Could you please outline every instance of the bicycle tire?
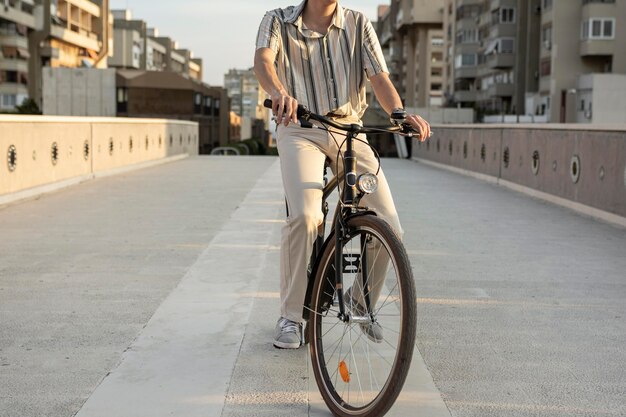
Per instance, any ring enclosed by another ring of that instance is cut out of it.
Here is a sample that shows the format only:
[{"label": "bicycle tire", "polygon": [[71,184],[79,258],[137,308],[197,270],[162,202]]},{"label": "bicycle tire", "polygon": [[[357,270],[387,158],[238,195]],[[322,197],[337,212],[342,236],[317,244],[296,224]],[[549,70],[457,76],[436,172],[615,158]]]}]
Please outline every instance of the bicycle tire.
[{"label": "bicycle tire", "polygon": [[[387,223],[372,214],[351,217],[347,222],[350,238],[342,247],[343,256],[358,257],[350,243],[358,237],[362,255],[366,251],[361,244],[362,240],[371,246],[374,238],[378,239],[389,256],[389,264],[395,275],[396,284],[392,289],[389,269],[383,274],[385,281],[380,287],[391,294],[398,291],[391,299],[396,305],[388,309],[390,296],[370,310],[385,335],[384,342],[391,347],[394,339],[398,344],[391,363],[382,356],[390,357],[389,348],[383,344],[364,338],[363,354],[353,347],[368,333],[360,328],[364,324],[344,323],[338,318],[333,306],[339,296],[334,287],[334,274],[335,244],[328,244],[319,259],[315,274],[308,331],[310,342],[310,352],[315,378],[322,397],[333,414],[340,417],[381,417],[392,407],[406,380],[415,345],[416,323],[416,292],[410,263],[403,244]],[[348,333],[350,355],[346,353],[347,365],[341,351],[336,358],[337,346],[331,353],[333,334],[341,332],[341,325],[345,325],[339,343],[342,344]],[[351,387],[346,397],[346,387],[351,384],[351,375],[355,374],[357,381],[362,404],[350,399]],[[352,285],[356,285],[361,266],[350,265],[354,280]],[[369,365],[368,374],[361,377],[358,363]],[[383,384],[373,384],[377,374],[386,374]],[[398,335],[389,337],[390,324],[397,325]],[[352,298],[354,290],[341,289],[341,296],[345,298],[348,291]],[[385,312],[398,310],[398,318],[391,318],[393,314],[381,313],[383,307]],[[388,371],[380,371],[385,362],[390,365]],[[363,391],[368,379],[372,390]],[[373,353],[383,358],[375,364],[370,363],[378,358]],[[379,250],[372,264],[377,263]],[[378,345],[384,354],[375,350]],[[344,280],[349,276],[343,271]],[[364,398],[367,393],[371,400]],[[396,304],[393,297],[399,298]],[[333,234],[328,239],[335,239]]]}]

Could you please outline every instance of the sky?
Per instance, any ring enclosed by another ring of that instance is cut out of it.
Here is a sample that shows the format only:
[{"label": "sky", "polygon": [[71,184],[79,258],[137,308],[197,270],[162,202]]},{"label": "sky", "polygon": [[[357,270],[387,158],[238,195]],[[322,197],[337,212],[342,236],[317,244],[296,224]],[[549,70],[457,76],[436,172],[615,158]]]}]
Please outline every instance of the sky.
[{"label": "sky", "polygon": [[[130,9],[134,19],[145,20],[149,26],[158,28],[160,36],[167,36],[179,42],[180,47],[192,50],[195,56],[203,59],[203,77],[205,82],[212,85],[223,85],[223,75],[231,68],[250,68],[253,63],[255,37],[260,21],[267,10],[299,4],[300,0],[179,0],[174,2],[149,0],[111,0],[111,9]],[[376,12],[378,4],[389,4],[390,0],[340,0],[340,5],[361,11],[372,20],[376,20]]]}]

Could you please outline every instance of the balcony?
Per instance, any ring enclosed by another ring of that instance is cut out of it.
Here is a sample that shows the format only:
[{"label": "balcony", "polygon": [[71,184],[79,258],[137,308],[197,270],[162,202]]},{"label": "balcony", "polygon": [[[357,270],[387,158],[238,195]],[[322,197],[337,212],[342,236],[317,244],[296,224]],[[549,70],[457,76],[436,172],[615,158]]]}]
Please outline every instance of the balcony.
[{"label": "balcony", "polygon": [[492,54],[488,56],[485,63],[488,68],[510,68],[514,67],[515,63],[515,54],[511,53],[502,53],[498,54]]},{"label": "balcony", "polygon": [[460,67],[455,69],[454,72],[455,78],[476,78],[477,74],[477,67],[473,66],[473,67],[468,66],[466,67]]},{"label": "balcony", "polygon": [[[615,0],[611,1],[604,0],[586,1],[583,0],[583,4],[582,15],[583,20],[592,17],[598,16],[599,17],[614,16],[616,9],[616,4]],[[607,15],[607,12],[612,13]]]},{"label": "balcony", "polygon": [[589,56],[601,56],[614,55],[615,49],[615,40],[609,39],[589,39],[580,42],[580,54],[582,57]]},{"label": "balcony", "polygon": [[505,37],[512,38],[516,38],[516,29],[517,25],[508,23],[509,24],[496,24],[491,26],[489,34],[492,39]]},{"label": "balcony", "polygon": [[409,26],[423,24],[436,24],[441,25],[442,21],[440,7],[437,2],[423,2],[421,7],[411,7],[410,2],[401,2],[401,5],[395,20],[395,30],[401,30]]},{"label": "balcony", "polygon": [[[0,94],[26,95],[28,95],[28,89],[26,85],[13,82],[2,82],[0,85]],[[16,104],[21,104],[20,102]]]},{"label": "balcony", "polygon": [[472,91],[467,90],[465,91],[461,90],[463,91],[455,91],[454,94],[454,98],[455,102],[476,102],[478,97],[478,93],[476,90]]},{"label": "balcony", "polygon": [[517,5],[517,1],[515,0],[490,0],[490,4],[489,7],[491,11],[504,7],[516,7]]},{"label": "balcony", "polygon": [[16,8],[9,6],[5,6],[3,1],[0,6],[2,11],[2,18],[9,21],[24,25],[34,30],[36,24],[35,17],[31,14],[26,13]]},{"label": "balcony", "polygon": [[0,70],[5,71],[16,71],[20,73],[28,74],[28,61],[24,60],[14,59],[0,59]]},{"label": "balcony", "polygon": [[456,31],[460,30],[477,29],[478,25],[477,24],[477,18],[470,17],[466,17],[466,18],[461,19],[456,22]]},{"label": "balcony", "polygon": [[100,51],[100,43],[97,38],[97,35],[91,32],[83,34],[79,33],[66,29],[62,27],[53,25],[51,29],[51,34],[58,39],[71,44],[87,49],[94,51]]},{"label": "balcony", "polygon": [[28,50],[28,40],[26,37],[17,35],[0,35],[0,45],[5,46],[10,46],[22,49]]},{"label": "balcony", "polygon": [[509,83],[495,83],[488,87],[487,94],[491,97],[509,97],[513,96],[514,92],[514,85]]}]

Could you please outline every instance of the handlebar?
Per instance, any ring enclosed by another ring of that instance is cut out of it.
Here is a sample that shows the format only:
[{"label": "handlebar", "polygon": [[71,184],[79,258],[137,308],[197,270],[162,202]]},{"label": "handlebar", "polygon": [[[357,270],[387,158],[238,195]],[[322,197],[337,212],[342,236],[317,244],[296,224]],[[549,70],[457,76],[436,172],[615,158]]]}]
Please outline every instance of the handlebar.
[{"label": "handlebar", "polygon": [[[398,125],[387,128],[382,128],[364,127],[358,124],[345,124],[339,123],[328,117],[311,112],[308,108],[300,104],[297,106],[297,117],[300,121],[302,127],[311,128],[314,126],[310,123],[310,120],[316,121],[333,127],[339,130],[354,134],[363,133],[369,134],[380,133],[395,133],[410,137],[414,136],[419,137],[419,133],[408,123],[401,123]],[[271,109],[273,109],[273,105],[272,100],[266,99],[264,102],[264,107]]]}]

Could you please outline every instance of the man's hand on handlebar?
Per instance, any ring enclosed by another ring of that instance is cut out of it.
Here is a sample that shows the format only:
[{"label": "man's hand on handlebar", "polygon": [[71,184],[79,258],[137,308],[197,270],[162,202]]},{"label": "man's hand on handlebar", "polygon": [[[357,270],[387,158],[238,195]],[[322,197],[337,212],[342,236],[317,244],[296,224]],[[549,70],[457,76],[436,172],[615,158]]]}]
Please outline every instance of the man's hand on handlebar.
[{"label": "man's hand on handlebar", "polygon": [[273,113],[276,118],[276,123],[279,124],[283,123],[286,127],[290,122],[296,123],[298,122],[297,115],[297,111],[298,103],[296,99],[290,96],[285,92],[277,92],[276,94],[272,94],[272,107]]},{"label": "man's hand on handlebar", "polygon": [[418,115],[409,114],[404,121],[412,126],[419,134],[418,141],[423,142],[430,138],[432,133],[430,128],[430,124],[424,119]]}]

